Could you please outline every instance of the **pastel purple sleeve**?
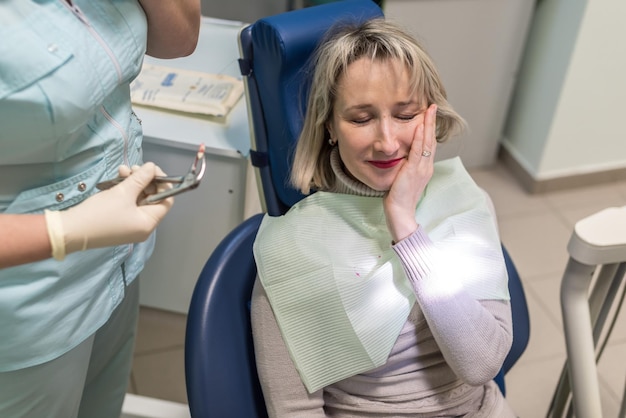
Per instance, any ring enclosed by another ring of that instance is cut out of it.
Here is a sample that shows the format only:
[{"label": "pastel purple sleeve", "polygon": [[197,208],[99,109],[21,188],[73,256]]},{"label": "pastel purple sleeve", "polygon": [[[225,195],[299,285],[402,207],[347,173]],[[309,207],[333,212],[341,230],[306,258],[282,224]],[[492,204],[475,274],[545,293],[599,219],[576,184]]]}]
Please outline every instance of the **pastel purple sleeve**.
[{"label": "pastel purple sleeve", "polygon": [[509,300],[476,300],[465,290],[460,279],[444,272],[449,272],[454,269],[446,268],[445,263],[454,263],[454,259],[447,259],[420,226],[413,234],[392,247],[400,259],[406,274],[413,288],[417,301],[438,344],[447,362],[459,378],[472,385],[481,385],[492,379],[499,371],[512,343],[512,321]]}]

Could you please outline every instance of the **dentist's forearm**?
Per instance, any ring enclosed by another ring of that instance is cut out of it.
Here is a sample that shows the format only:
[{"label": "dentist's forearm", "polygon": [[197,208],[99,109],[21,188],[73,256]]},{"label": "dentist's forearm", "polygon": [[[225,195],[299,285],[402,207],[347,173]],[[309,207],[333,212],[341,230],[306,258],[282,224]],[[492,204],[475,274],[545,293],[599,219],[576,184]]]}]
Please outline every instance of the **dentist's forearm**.
[{"label": "dentist's forearm", "polygon": [[43,215],[19,214],[0,214],[0,250],[0,268],[4,268],[24,264],[31,262],[43,260],[51,257],[51,247],[46,227],[46,223]]}]

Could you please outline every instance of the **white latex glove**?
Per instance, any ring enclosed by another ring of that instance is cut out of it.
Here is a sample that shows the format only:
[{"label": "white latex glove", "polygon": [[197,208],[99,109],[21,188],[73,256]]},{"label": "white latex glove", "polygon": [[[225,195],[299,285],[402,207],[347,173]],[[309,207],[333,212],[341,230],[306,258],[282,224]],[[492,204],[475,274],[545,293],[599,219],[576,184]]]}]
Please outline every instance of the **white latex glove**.
[{"label": "white latex glove", "polygon": [[154,163],[147,163],[142,166],[134,166],[131,174],[128,167],[120,168],[120,174],[129,176],[118,185],[93,195],[80,204],[63,211],[45,211],[53,258],[62,260],[66,254],[87,249],[111,246],[145,241],[154,230],[173,205],[173,197],[154,204],[142,205],[136,203],[148,194],[155,193],[152,181],[155,176],[165,174]]}]

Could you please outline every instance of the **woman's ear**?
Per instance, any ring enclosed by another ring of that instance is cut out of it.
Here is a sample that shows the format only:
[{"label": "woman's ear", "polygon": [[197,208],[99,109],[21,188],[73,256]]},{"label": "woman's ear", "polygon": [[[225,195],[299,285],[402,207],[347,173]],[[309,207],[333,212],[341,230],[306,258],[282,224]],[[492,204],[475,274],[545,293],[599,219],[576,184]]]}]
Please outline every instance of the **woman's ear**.
[{"label": "woman's ear", "polygon": [[329,139],[333,141],[336,141],[337,139],[334,132],[333,126],[331,121],[327,121],[325,124],[325,127],[329,135]]}]

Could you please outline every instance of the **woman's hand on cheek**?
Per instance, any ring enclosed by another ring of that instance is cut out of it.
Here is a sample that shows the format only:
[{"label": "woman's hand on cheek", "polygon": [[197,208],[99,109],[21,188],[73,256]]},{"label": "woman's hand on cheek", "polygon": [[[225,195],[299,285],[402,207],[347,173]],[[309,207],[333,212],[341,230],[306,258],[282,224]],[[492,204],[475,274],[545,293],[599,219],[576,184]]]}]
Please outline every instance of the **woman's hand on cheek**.
[{"label": "woman's hand on cheek", "polygon": [[397,242],[412,234],[418,226],[415,216],[416,207],[426,187],[432,176],[436,146],[436,113],[437,107],[433,104],[426,110],[424,122],[418,125],[415,130],[410,151],[407,159],[398,173],[390,189],[383,199],[387,225],[394,241]]}]

